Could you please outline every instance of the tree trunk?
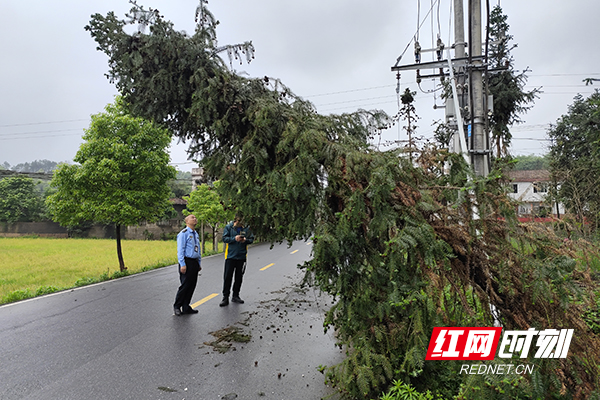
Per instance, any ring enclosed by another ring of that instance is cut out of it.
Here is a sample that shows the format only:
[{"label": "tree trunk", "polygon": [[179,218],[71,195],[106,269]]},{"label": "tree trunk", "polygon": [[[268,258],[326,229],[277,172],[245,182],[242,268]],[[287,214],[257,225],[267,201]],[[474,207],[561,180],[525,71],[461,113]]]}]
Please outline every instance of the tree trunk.
[{"label": "tree trunk", "polygon": [[123,255],[122,256],[121,237],[121,225],[117,224],[116,225],[116,232],[117,248],[117,252],[119,263],[120,271],[122,272],[127,269],[126,268],[124,264]]},{"label": "tree trunk", "polygon": [[216,222],[213,226],[213,249],[217,254],[218,252],[218,243],[219,243],[217,235],[218,225]]},{"label": "tree trunk", "polygon": [[205,254],[205,243],[204,226],[204,222],[202,222],[201,225],[201,244],[202,254]]}]

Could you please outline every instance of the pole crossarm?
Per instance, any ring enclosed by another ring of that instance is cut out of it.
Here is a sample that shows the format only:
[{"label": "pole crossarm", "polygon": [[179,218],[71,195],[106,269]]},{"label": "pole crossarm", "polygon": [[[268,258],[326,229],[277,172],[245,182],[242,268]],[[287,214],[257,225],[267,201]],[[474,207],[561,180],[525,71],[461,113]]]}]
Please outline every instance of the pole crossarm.
[{"label": "pole crossarm", "polygon": [[[429,69],[433,69],[444,68],[448,66],[448,60],[440,60],[438,61],[426,62],[400,66],[395,66],[391,67],[391,71],[403,71],[412,70]],[[479,61],[484,61],[484,56],[479,56],[477,57],[473,57],[469,60],[469,57],[460,58],[456,58],[451,60],[453,66],[458,67],[465,67],[469,65],[469,61]]]}]

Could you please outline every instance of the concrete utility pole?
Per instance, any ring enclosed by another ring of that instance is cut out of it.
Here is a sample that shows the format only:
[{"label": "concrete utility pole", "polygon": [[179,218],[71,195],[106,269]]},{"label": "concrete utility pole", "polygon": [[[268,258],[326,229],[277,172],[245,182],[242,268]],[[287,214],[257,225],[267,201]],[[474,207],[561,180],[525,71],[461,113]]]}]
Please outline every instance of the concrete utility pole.
[{"label": "concrete utility pole", "polygon": [[486,128],[486,119],[484,104],[483,77],[483,70],[488,68],[483,64],[482,55],[482,30],[481,7],[481,0],[469,0],[470,7],[469,28],[469,54],[471,69],[470,75],[471,97],[472,101],[471,106],[472,120],[471,129],[473,137],[473,165],[476,176],[487,176],[489,172],[489,155],[488,142]]},{"label": "concrete utility pole", "polygon": [[[481,0],[468,0],[468,27],[468,55],[466,52],[464,14],[463,0],[454,0],[454,56],[452,60],[448,49],[448,59],[442,60],[440,56],[444,47],[438,39],[438,48],[423,50],[417,41],[415,45],[415,64],[407,65],[399,65],[402,55],[391,69],[396,72],[411,70],[417,70],[417,81],[428,78],[443,78],[449,75],[454,78],[453,69],[458,71],[455,82],[453,78],[453,102],[446,103],[447,117],[451,123],[456,119],[458,124],[458,131],[454,134],[450,146],[451,150],[462,154],[473,166],[476,176],[487,176],[489,172],[489,145],[486,120],[487,106],[487,98],[484,94],[483,77],[487,70],[487,66],[484,62],[482,47],[482,31]],[[421,62],[421,53],[435,51],[438,55],[438,61],[426,62]],[[462,132],[464,127],[462,124],[463,116],[468,130],[468,139]],[[422,70],[440,71],[430,74],[422,74]],[[443,72],[444,67],[450,69],[449,73]]]},{"label": "concrete utility pole", "polygon": [[464,26],[464,17],[463,0],[454,0],[454,17],[455,49],[455,58],[465,58],[465,49]]},{"label": "concrete utility pole", "polygon": [[[454,0],[454,40],[455,58],[465,58],[466,54],[465,50],[464,17],[463,0]],[[459,117],[460,110],[464,109],[465,104],[464,100],[465,86],[466,81],[464,73],[460,73],[456,78],[455,82],[456,94],[451,101],[447,101],[446,108],[446,114],[447,118],[453,115],[459,125],[463,119]],[[464,126],[458,126],[453,135],[450,150],[451,152],[467,154],[468,148],[463,148],[463,143],[467,144],[464,135]],[[471,165],[470,155],[465,155],[467,162]],[[447,57],[450,58],[450,53]],[[449,109],[454,108],[453,111]]]}]

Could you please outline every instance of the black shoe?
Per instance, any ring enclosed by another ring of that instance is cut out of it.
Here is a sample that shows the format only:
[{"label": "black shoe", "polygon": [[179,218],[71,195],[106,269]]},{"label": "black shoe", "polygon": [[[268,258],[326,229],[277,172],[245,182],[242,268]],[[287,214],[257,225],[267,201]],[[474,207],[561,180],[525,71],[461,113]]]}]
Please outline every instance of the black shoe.
[{"label": "black shoe", "polygon": [[229,301],[228,298],[223,298],[223,299],[219,305],[221,307],[227,306],[229,305]]},{"label": "black shoe", "polygon": [[197,314],[199,311],[192,308],[190,308],[182,312],[184,314]]},{"label": "black shoe", "polygon": [[176,316],[180,316],[182,313],[180,309],[181,308],[175,307],[174,310],[174,315]]},{"label": "black shoe", "polygon": [[238,303],[240,304],[244,304],[244,299],[243,301],[240,297],[236,296],[233,296],[232,298],[232,302]]}]

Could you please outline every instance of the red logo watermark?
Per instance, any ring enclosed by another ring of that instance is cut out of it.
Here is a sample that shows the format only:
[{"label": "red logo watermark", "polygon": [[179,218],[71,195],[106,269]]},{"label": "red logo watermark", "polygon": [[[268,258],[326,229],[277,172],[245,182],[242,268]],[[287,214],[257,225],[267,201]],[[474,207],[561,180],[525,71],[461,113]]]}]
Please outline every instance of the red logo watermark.
[{"label": "red logo watermark", "polygon": [[455,327],[448,328],[436,327],[433,331],[426,356],[426,360],[475,360],[479,361],[488,360],[493,360],[495,356],[502,328],[498,327],[486,327],[482,328],[466,327],[459,328]]},{"label": "red logo watermark", "polygon": [[436,327],[433,331],[425,360],[474,360],[478,361],[493,360],[500,341],[500,347],[498,354],[499,358],[527,358],[531,349],[535,350],[534,358],[566,358],[574,330],[570,329],[546,329],[538,331],[533,328],[523,331],[509,330],[505,331],[501,343],[500,339],[502,327]]}]

